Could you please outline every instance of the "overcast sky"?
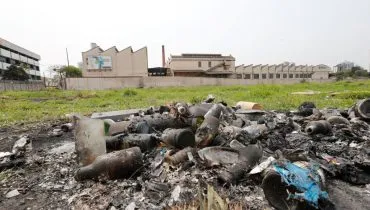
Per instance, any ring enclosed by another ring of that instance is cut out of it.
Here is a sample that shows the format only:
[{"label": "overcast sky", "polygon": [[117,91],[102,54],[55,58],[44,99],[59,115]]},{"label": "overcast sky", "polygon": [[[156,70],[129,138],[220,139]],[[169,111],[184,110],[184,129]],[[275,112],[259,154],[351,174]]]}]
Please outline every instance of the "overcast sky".
[{"label": "overcast sky", "polygon": [[182,0],[59,0],[7,0],[0,3],[0,37],[41,55],[41,69],[45,69],[51,64],[66,64],[65,47],[69,50],[71,64],[76,65],[81,60],[81,52],[89,49],[90,42],[96,42],[103,50],[115,45],[120,50],[129,46],[136,50],[144,46],[148,46],[149,67],[161,66],[161,44],[165,45],[167,58],[170,54],[193,53],[220,53],[234,56],[237,64],[275,64],[287,61],[303,64],[315,65],[323,63],[331,66],[348,59],[368,69],[370,60],[370,0]]}]

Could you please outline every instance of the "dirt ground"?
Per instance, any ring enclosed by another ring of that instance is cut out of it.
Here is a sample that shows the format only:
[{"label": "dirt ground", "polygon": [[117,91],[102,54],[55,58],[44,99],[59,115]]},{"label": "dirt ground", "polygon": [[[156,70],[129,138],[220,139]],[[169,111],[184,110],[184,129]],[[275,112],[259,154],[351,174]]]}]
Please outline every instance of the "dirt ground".
[{"label": "dirt ground", "polygon": [[[21,125],[0,128],[0,151],[11,151],[13,144],[22,135],[28,135],[32,141],[26,155],[26,164],[0,173],[0,209],[111,209],[124,209],[129,205],[135,209],[161,209],[176,205],[180,205],[179,209],[183,209],[181,205],[187,203],[196,206],[198,194],[207,189],[207,184],[214,186],[219,195],[232,203],[239,204],[244,209],[273,209],[267,202],[259,185],[261,181],[252,179],[235,186],[226,187],[218,185],[216,180],[212,177],[212,170],[205,173],[195,167],[188,170],[170,169],[166,176],[154,179],[147,173],[125,180],[108,181],[102,180],[98,182],[92,181],[76,182],[73,176],[78,167],[75,154],[73,132],[68,132],[59,137],[55,137],[51,135],[54,128],[64,122],[57,121],[55,122],[46,122],[29,125]],[[327,182],[329,196],[338,209],[367,209],[370,205],[370,188],[354,186],[339,180],[331,180]],[[4,197],[8,192],[15,189],[21,194],[10,198]],[[182,189],[179,197],[174,196],[177,187]],[[153,161],[153,157],[146,155],[147,161]]]}]

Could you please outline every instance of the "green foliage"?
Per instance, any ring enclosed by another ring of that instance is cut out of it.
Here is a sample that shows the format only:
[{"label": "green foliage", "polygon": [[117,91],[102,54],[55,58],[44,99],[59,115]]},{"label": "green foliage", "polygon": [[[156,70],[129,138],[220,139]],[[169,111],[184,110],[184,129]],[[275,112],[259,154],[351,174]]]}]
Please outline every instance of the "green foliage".
[{"label": "green foliage", "polygon": [[10,65],[12,66],[9,66],[7,72],[6,70],[3,76],[3,80],[16,80],[25,81],[29,79],[29,75],[26,72],[23,67],[14,65]]},{"label": "green foliage", "polygon": [[353,74],[357,71],[360,71],[365,70],[360,66],[356,66],[352,67],[351,71]]},{"label": "green foliage", "polygon": [[131,89],[126,89],[125,91],[124,89],[124,94],[123,95],[127,97],[134,96],[138,94],[135,90]]},{"label": "green foliage", "polygon": [[369,77],[369,73],[360,66],[355,66],[351,68],[353,69],[348,70],[344,70],[336,73],[336,80],[339,81],[349,77],[355,78],[360,77]]},{"label": "green foliage", "polygon": [[201,103],[202,101],[202,97],[200,96],[195,96],[190,99],[190,103],[193,104]]},{"label": "green foliage", "polygon": [[65,77],[69,78],[72,77],[82,77],[82,71],[77,67],[70,65],[72,66],[65,66],[60,69],[60,73],[62,73]]},{"label": "green foliage", "polygon": [[354,73],[355,76],[360,77],[368,77],[369,75],[369,73],[365,70],[356,70]]}]

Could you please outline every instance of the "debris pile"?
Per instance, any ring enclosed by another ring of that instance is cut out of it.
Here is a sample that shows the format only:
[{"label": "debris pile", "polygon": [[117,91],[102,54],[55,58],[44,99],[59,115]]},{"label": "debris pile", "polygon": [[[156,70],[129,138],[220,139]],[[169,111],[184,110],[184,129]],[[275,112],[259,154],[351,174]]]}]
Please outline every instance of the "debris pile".
[{"label": "debris pile", "polygon": [[[72,122],[62,125],[57,135],[74,130],[75,142],[75,163],[68,168],[60,169],[59,174],[75,188],[79,186],[67,202],[77,209],[91,206],[93,201],[84,199],[87,194],[91,196],[106,192],[109,184],[111,198],[99,204],[94,204],[95,208],[106,209],[124,208],[131,209],[271,209],[271,206],[277,209],[338,209],[349,204],[331,192],[336,192],[331,184],[333,180],[364,188],[370,184],[370,99],[361,100],[348,110],[328,109],[318,110],[313,102],[303,102],[297,110],[283,113],[274,111],[264,111],[260,104],[248,102],[239,102],[233,107],[223,102],[215,102],[215,97],[210,96],[201,104],[174,103],[158,107],[117,112],[117,115],[107,114],[95,114],[91,118],[82,116],[74,115]],[[13,167],[16,160],[22,160],[28,140],[25,136],[14,144],[12,152],[0,153],[0,170]],[[19,195],[19,191],[9,191],[7,197]],[[370,202],[368,197],[364,202]]]}]

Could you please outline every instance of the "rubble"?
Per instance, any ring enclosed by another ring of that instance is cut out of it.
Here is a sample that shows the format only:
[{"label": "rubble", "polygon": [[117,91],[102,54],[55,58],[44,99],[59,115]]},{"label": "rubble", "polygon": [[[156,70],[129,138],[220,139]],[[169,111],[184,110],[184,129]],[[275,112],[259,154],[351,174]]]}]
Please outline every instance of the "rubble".
[{"label": "rubble", "polygon": [[13,190],[9,192],[5,195],[6,198],[10,198],[20,195],[19,191],[16,189]]},{"label": "rubble", "polygon": [[97,179],[101,176],[105,177],[109,179],[128,178],[134,175],[141,167],[143,163],[142,158],[142,154],[139,147],[133,147],[131,148],[117,151],[98,156],[92,163],[88,165],[78,169],[75,176],[76,180],[93,179]]},{"label": "rubble", "polygon": [[325,120],[322,120],[318,121],[313,121],[309,123],[308,124],[305,129],[305,130],[309,135],[318,134],[326,134],[330,132],[331,132],[331,126],[329,122]]},{"label": "rubble", "polygon": [[[13,149],[0,151],[0,166],[4,168],[0,175],[5,200],[0,197],[0,202],[22,208],[34,207],[40,209],[46,208],[97,209],[292,209],[362,209],[370,205],[369,191],[370,177],[370,133],[367,118],[369,103],[364,99],[348,110],[326,109],[318,109],[313,102],[306,102],[300,105],[297,111],[281,112],[251,109],[240,106],[231,107],[223,102],[218,102],[214,96],[210,96],[200,104],[175,103],[127,112],[117,112],[119,116],[99,114],[103,119],[94,119],[86,117],[75,117],[73,122],[62,122],[28,135],[19,135],[13,143]],[[48,198],[52,200],[44,206],[36,201]],[[14,188],[19,193],[12,198],[9,194]],[[20,198],[22,202],[15,201]]]}]

